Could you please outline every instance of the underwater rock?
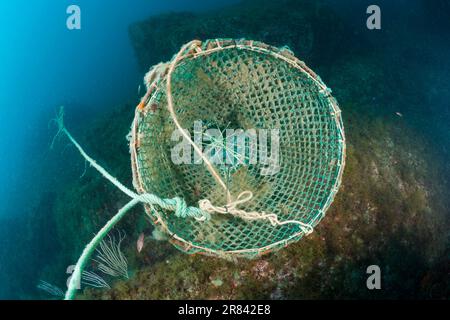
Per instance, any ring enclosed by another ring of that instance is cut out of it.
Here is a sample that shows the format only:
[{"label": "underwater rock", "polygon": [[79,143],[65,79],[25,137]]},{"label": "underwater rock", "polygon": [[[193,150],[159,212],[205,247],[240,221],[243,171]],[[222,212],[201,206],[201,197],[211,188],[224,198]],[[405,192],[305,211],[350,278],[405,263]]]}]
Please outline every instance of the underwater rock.
[{"label": "underwater rock", "polygon": [[[184,44],[194,39],[202,40],[220,38],[245,38],[259,41],[280,47],[287,46],[292,50],[302,59],[306,59],[320,52],[322,57],[332,51],[334,56],[343,51],[336,50],[343,33],[338,33],[342,28],[342,24],[337,17],[318,1],[304,0],[300,1],[292,0],[285,0],[274,2],[266,0],[251,1],[244,1],[240,4],[223,8],[219,10],[200,14],[186,13],[175,13],[153,16],[144,21],[130,25],[129,32],[141,70],[146,72],[153,65],[159,62],[169,60],[176,51]],[[322,38],[327,42],[327,50],[321,50]]]}]

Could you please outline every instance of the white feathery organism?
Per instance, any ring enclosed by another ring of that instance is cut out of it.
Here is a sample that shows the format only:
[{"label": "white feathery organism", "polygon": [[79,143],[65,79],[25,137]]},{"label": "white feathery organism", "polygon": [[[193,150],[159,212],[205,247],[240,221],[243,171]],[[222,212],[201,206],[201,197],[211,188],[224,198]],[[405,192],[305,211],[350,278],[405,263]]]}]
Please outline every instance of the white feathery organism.
[{"label": "white feathery organism", "polygon": [[60,297],[64,297],[64,293],[60,288],[45,281],[41,280],[40,280],[38,286],[37,284],[37,288],[48,293],[49,294],[53,296]]},{"label": "white feathery organism", "polygon": [[90,271],[83,271],[82,274],[82,283],[89,286],[97,288],[105,288],[110,289],[111,287],[110,286],[102,277],[95,273]]},{"label": "white feathery organism", "polygon": [[121,250],[121,244],[125,237],[125,233],[122,237],[121,231],[118,231],[119,236],[118,240],[113,236],[108,235],[107,238],[102,240],[99,245],[99,248],[96,249],[97,253],[96,259],[92,259],[98,263],[98,269],[104,273],[111,276],[116,277],[123,277],[127,279],[129,278],[128,271],[128,263],[126,258]]}]

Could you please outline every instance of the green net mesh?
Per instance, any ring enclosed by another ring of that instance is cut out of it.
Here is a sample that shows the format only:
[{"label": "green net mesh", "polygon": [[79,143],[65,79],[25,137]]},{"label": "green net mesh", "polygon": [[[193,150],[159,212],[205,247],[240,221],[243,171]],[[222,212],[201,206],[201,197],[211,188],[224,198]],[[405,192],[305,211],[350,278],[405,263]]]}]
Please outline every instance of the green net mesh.
[{"label": "green net mesh", "polygon": [[[173,71],[171,80],[174,109],[181,126],[190,132],[194,133],[194,122],[201,120],[206,128],[216,128],[223,131],[229,128],[252,129],[279,129],[279,167],[276,174],[261,174],[267,168],[267,164],[242,162],[232,166],[218,166],[217,170],[227,182],[231,195],[235,196],[246,190],[253,192],[253,198],[240,206],[247,211],[269,212],[277,215],[279,221],[296,220],[315,226],[323,218],[339,187],[345,160],[345,139],[339,109],[329,90],[317,75],[308,68],[286,48],[279,49],[255,41],[222,39],[205,41],[193,51],[185,52]],[[226,193],[203,164],[174,164],[170,154],[178,142],[170,139],[176,127],[167,109],[166,75],[168,70],[163,64],[158,77],[147,79],[148,93],[145,104],[137,109],[133,125],[131,149],[134,185],[139,193],[150,193],[169,198],[176,196],[183,197],[189,206],[197,206],[198,201],[206,198],[215,204],[224,205],[227,201]],[[243,256],[251,258],[285,246],[291,242],[299,240],[304,234],[298,225],[292,224],[274,226],[265,220],[250,221],[229,215],[212,215],[212,219],[203,223],[191,218],[178,218],[171,212],[145,204],[146,211],[158,230],[167,234],[171,242],[182,251],[190,253],[203,253],[225,257]]]}]

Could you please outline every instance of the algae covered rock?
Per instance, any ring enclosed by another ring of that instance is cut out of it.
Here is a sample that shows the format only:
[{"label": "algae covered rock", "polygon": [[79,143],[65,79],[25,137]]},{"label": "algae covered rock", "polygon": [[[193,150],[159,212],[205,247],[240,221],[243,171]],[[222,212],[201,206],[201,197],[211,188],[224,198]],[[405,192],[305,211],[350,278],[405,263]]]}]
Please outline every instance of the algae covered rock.
[{"label": "algae covered rock", "polygon": [[[273,1],[264,0],[262,1],[244,1],[240,4],[211,12],[197,14],[184,12],[167,14],[151,17],[144,21],[136,23],[130,26],[129,33],[139,63],[143,71],[147,71],[151,66],[161,61],[167,61],[184,44],[194,39],[202,40],[220,38],[242,38],[253,39],[279,47],[286,46],[290,47],[299,57],[306,58],[313,56],[315,52],[322,52],[322,57],[326,54],[321,44],[326,41],[328,48],[327,53],[330,47],[337,49],[342,36],[339,32],[342,28],[342,23],[325,7],[316,1],[308,1],[284,0],[273,3]],[[340,51],[336,50],[333,55]]]}]

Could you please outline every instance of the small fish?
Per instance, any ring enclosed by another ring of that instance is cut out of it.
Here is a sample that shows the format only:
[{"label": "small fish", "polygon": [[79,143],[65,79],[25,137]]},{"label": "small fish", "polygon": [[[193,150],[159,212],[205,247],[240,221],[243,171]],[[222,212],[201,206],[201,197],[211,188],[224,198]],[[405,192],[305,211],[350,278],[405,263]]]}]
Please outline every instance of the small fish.
[{"label": "small fish", "polygon": [[138,88],[138,96],[140,94],[141,90],[141,85],[139,85]]},{"label": "small fish", "polygon": [[137,250],[139,254],[142,250],[144,246],[144,242],[145,236],[143,232],[142,232],[139,237],[137,241]]},{"label": "small fish", "polygon": [[400,112],[396,112],[396,115],[400,117],[404,117],[403,116]]}]

